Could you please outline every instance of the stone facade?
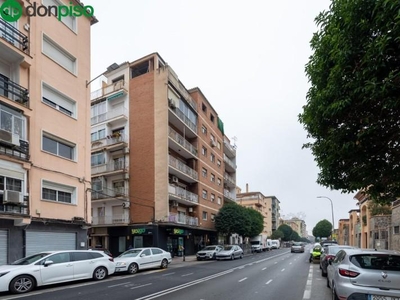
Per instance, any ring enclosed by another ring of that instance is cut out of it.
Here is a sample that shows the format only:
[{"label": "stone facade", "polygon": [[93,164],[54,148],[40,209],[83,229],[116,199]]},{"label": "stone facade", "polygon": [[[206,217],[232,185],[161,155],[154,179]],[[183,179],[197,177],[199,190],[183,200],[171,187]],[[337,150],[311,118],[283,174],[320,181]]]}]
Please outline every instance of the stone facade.
[{"label": "stone facade", "polygon": [[400,235],[399,231],[400,223],[400,200],[398,200],[393,203],[392,210],[392,221],[391,228],[390,233],[391,231],[390,238],[390,249],[400,251]]}]

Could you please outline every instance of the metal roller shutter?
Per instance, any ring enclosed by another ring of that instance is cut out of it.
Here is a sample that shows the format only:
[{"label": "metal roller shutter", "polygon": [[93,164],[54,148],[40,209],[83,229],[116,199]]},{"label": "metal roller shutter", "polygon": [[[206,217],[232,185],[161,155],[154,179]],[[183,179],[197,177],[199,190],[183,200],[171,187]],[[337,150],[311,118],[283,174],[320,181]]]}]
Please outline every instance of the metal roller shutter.
[{"label": "metal roller shutter", "polygon": [[26,231],[26,256],[28,256],[40,252],[44,251],[65,250],[76,250],[76,233],[49,232],[37,231]]},{"label": "metal roller shutter", "polygon": [[8,263],[8,231],[6,230],[0,230],[0,265],[3,265]]}]

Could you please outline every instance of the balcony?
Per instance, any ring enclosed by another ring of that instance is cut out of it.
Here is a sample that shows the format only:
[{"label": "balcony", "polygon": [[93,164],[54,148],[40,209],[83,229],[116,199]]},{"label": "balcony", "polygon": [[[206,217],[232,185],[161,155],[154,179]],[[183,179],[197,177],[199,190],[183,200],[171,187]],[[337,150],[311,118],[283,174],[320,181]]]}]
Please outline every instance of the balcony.
[{"label": "balcony", "polygon": [[228,190],[224,189],[224,196],[229,199],[231,200],[235,200],[235,194],[231,192]]},{"label": "balcony", "polygon": [[236,168],[238,167],[236,165],[231,159],[230,160],[228,156],[224,154],[225,169],[229,172],[234,173],[232,172],[236,172]]},{"label": "balcony", "polygon": [[168,191],[170,196],[169,198],[185,205],[197,205],[199,201],[198,200],[198,195],[184,189],[180,187],[172,185],[169,185]]},{"label": "balcony", "polygon": [[128,172],[128,165],[123,161],[112,161],[105,164],[94,166],[92,166],[91,170],[91,174],[94,175],[113,175],[121,173],[125,173]]},{"label": "balcony", "polygon": [[20,31],[9,23],[0,18],[0,36],[10,44],[16,47],[27,54],[29,53],[29,40],[27,36],[25,35]]},{"label": "balcony", "polygon": [[168,220],[170,222],[180,224],[195,226],[198,226],[198,218],[194,217],[190,217],[182,214],[179,214],[169,213]]},{"label": "balcony", "polygon": [[127,211],[126,213],[120,214],[111,215],[103,216],[93,216],[92,219],[92,224],[93,226],[100,225],[124,225],[129,224],[130,220],[129,219],[129,214]]},{"label": "balcony", "polygon": [[108,112],[91,117],[91,125],[93,125],[97,124],[101,122],[105,122],[106,121],[111,125],[115,122],[128,119],[128,110],[126,107],[122,106],[118,106]]},{"label": "balcony", "polygon": [[178,90],[181,95],[194,110],[196,113],[197,111],[197,103],[195,102],[187,91],[186,89],[181,83],[177,77],[174,72],[171,68],[169,68],[168,79],[170,83],[174,86],[176,90]]},{"label": "balcony", "polygon": [[[14,199],[9,199],[9,201],[5,201],[4,197],[4,191],[1,192],[3,192],[0,196],[1,199],[0,204],[0,216],[4,215],[6,214],[8,218],[12,218],[13,216],[20,217],[21,217],[21,215],[25,216],[29,215],[29,197],[20,195],[13,198]],[[19,192],[13,192],[14,194]]]},{"label": "balcony", "polygon": [[0,74],[0,96],[3,96],[7,98],[12,101],[16,102],[24,106],[28,107],[29,103],[29,91],[25,88],[14,82],[10,80],[6,77],[4,75]]},{"label": "balcony", "polygon": [[191,168],[186,165],[181,161],[172,156],[169,156],[169,164],[170,168],[169,169],[169,173],[174,175],[188,182],[193,183],[198,181],[198,172]]},{"label": "balcony", "polygon": [[1,135],[4,130],[0,130],[0,155],[4,155],[18,159],[26,161],[29,161],[30,158],[29,153],[29,142],[25,141],[19,139],[18,141],[20,143],[16,145],[11,143],[7,141],[2,140]]},{"label": "balcony", "polygon": [[91,149],[92,151],[105,150],[117,150],[121,148],[121,149],[127,147],[128,139],[128,137],[124,134],[120,134],[118,135],[109,135],[102,139],[92,141],[91,145]]},{"label": "balcony", "polygon": [[236,146],[232,146],[229,141],[225,138],[224,139],[224,152],[227,156],[231,158],[235,158],[236,156]]},{"label": "balcony", "polygon": [[91,199],[94,200],[111,200],[117,198],[126,198],[128,194],[128,189],[124,187],[120,187],[122,188],[109,189],[105,188],[101,190],[96,191],[92,190],[91,195]]},{"label": "balcony", "polygon": [[197,125],[190,120],[179,108],[171,105],[169,105],[169,122],[175,126],[177,128],[186,128],[185,131],[185,136],[189,138],[192,138],[197,137]]},{"label": "balcony", "polygon": [[224,176],[224,182],[227,187],[235,188],[236,186],[235,179],[227,173],[225,173]]},{"label": "balcony", "polygon": [[107,98],[107,100],[112,100],[123,96],[127,94],[128,92],[128,84],[123,80],[121,80],[106,86],[102,87],[102,88],[92,92],[91,94],[91,98],[90,98],[92,102],[105,98]]},{"label": "balcony", "polygon": [[180,134],[170,127],[169,128],[169,148],[172,149],[187,159],[194,158],[198,158],[198,151],[196,147],[189,142],[182,136]]}]

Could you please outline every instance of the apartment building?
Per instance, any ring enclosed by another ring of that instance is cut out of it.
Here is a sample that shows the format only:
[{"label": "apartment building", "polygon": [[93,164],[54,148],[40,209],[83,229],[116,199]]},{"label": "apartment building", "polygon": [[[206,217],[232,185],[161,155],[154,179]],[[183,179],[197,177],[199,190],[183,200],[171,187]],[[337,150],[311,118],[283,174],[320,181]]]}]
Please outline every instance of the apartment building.
[{"label": "apartment building", "polygon": [[[28,17],[25,13],[11,20],[13,10],[4,1],[0,1],[1,8],[0,27],[0,265],[8,263],[41,250],[83,249],[87,247],[87,226],[91,223],[90,212],[90,165],[88,161],[90,145],[89,137],[90,129],[88,121],[90,117],[89,92],[86,84],[90,77],[90,27],[97,21],[94,15],[77,17],[68,16],[59,21],[54,13],[43,17],[35,16]],[[13,1],[12,5],[19,5],[23,11],[34,2],[39,6],[60,5],[59,0],[31,1]],[[71,1],[70,4],[86,9],[80,1]]]},{"label": "apartment building", "polygon": [[269,206],[271,207],[271,231],[274,232],[279,227],[280,211],[280,201],[274,196],[267,196],[266,198]]},{"label": "apartment building", "polygon": [[307,237],[307,233],[305,221],[296,217],[293,217],[293,218],[286,220],[282,221],[285,222],[283,223],[288,225],[294,230],[292,231],[296,231],[300,237]]},{"label": "apartment building", "polygon": [[[108,247],[115,255],[130,247],[157,246],[169,251],[174,255],[182,255],[181,246],[185,248],[185,254],[194,254],[201,245],[218,242],[218,237],[214,226],[215,216],[226,200],[224,196],[224,187],[233,184],[223,179],[226,172],[223,123],[214,108],[199,88],[187,89],[170,66],[166,63],[158,53],[153,53],[133,62],[112,66],[104,73],[106,81],[100,90],[93,93],[91,98],[92,108],[92,180],[93,184],[92,203],[93,224],[90,234],[91,246]],[[232,170],[230,179],[235,180],[236,164]]]},{"label": "apartment building", "polygon": [[338,227],[337,232],[337,240],[338,244],[343,245],[349,245],[349,241],[350,225],[350,220],[348,219],[339,219]]}]

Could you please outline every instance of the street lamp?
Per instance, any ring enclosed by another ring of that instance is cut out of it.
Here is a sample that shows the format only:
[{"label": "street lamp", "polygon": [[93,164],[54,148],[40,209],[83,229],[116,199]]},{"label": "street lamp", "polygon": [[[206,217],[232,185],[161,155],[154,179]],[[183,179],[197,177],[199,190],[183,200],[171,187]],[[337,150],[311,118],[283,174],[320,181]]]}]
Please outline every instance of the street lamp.
[{"label": "street lamp", "polygon": [[317,198],[325,198],[329,200],[331,204],[332,220],[332,234],[333,236],[334,228],[334,215],[333,202],[329,197],[323,196],[317,196]]}]

